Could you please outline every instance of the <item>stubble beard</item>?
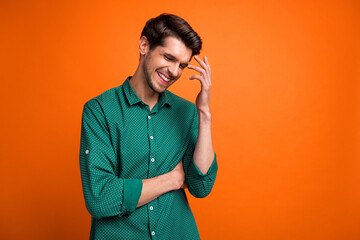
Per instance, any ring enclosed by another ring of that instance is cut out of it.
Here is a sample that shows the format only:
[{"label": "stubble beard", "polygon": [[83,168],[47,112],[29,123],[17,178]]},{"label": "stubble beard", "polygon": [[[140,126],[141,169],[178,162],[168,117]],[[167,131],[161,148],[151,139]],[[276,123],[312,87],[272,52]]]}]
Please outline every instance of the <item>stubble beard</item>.
[{"label": "stubble beard", "polygon": [[147,55],[143,64],[143,71],[146,81],[148,85],[154,92],[159,93],[159,94],[164,92],[165,90],[164,91],[160,91],[156,89],[155,85],[154,80],[153,81],[149,73],[148,67],[148,63],[150,59],[149,54],[148,57]]}]

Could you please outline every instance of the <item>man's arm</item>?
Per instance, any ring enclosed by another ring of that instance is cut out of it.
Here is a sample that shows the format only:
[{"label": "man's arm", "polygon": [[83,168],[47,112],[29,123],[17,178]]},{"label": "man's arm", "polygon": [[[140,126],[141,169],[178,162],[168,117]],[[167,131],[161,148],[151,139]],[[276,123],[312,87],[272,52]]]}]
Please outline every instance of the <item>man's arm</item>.
[{"label": "man's arm", "polygon": [[214,153],[212,141],[211,130],[211,123],[210,102],[211,80],[211,70],[206,55],[203,62],[199,57],[195,56],[195,60],[199,63],[201,67],[194,66],[190,65],[188,67],[200,73],[200,75],[194,75],[189,78],[192,79],[197,79],[201,84],[201,90],[196,99],[196,105],[198,113],[198,135],[195,149],[194,154],[194,161],[199,170],[204,174],[207,173],[214,159]]},{"label": "man's arm", "polygon": [[199,123],[198,130],[198,135],[196,144],[194,152],[194,161],[199,170],[205,175],[208,171],[214,159],[214,153],[211,134],[211,116],[210,112],[203,112],[198,110],[198,119]]},{"label": "man's arm", "polygon": [[190,193],[196,197],[204,197],[209,194],[213,186],[217,172],[217,165],[216,156],[213,149],[211,133],[210,93],[211,87],[211,70],[206,56],[203,61],[195,55],[195,60],[199,63],[201,67],[189,65],[188,67],[200,73],[200,75],[192,75],[189,79],[197,79],[201,84],[201,90],[196,99],[196,108],[194,118],[193,128],[190,135],[188,148],[185,155],[184,162],[186,174],[186,181]]},{"label": "man's arm", "polygon": [[185,188],[185,175],[182,161],[180,161],[178,165],[171,171],[167,173],[153,178],[142,180],[143,184],[141,195],[138,202],[137,207],[144,205],[162,195],[163,194],[173,190],[176,190],[181,188]]}]

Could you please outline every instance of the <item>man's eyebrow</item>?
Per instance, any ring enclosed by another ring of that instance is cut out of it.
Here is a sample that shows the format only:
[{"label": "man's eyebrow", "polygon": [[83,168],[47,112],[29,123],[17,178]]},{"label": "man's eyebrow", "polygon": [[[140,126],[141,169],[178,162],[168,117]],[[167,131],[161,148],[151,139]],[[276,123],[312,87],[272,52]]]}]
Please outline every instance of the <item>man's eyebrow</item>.
[{"label": "man's eyebrow", "polygon": [[163,54],[170,58],[176,60],[178,60],[176,57],[169,53],[164,52],[166,53]]},{"label": "man's eyebrow", "polygon": [[[169,58],[176,61],[178,60],[176,57],[169,53],[166,53],[165,51],[164,55]],[[182,63],[180,64],[184,66],[182,67],[187,67],[189,63]]]}]

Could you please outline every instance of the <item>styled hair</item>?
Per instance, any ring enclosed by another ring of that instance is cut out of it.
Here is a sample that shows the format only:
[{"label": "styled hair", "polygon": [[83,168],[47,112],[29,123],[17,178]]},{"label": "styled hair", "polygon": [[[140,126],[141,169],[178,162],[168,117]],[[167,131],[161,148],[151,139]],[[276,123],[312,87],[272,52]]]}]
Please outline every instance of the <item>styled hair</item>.
[{"label": "styled hair", "polygon": [[164,13],[159,16],[151,19],[147,21],[145,26],[140,37],[145,36],[149,42],[150,50],[152,50],[158,46],[164,46],[164,41],[166,37],[172,36],[177,38],[183,42],[186,46],[192,50],[192,56],[199,54],[202,46],[202,41],[198,34],[194,31],[188,23],[182,18],[172,14],[166,14]]}]

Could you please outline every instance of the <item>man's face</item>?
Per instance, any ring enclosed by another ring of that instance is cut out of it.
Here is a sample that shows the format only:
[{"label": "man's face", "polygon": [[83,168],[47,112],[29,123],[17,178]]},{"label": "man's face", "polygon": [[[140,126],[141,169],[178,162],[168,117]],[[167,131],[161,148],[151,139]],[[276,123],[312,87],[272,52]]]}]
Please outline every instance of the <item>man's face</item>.
[{"label": "man's face", "polygon": [[164,42],[164,46],[156,46],[153,50],[148,52],[145,57],[143,64],[143,69],[146,80],[149,86],[154,92],[159,93],[163,92],[180,77],[184,69],[188,64],[192,56],[192,50],[185,45],[182,41],[172,36],[166,38]]}]

